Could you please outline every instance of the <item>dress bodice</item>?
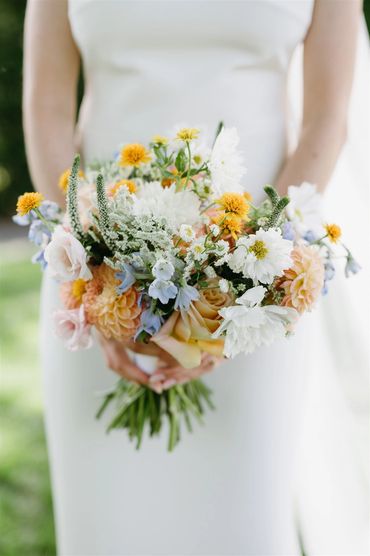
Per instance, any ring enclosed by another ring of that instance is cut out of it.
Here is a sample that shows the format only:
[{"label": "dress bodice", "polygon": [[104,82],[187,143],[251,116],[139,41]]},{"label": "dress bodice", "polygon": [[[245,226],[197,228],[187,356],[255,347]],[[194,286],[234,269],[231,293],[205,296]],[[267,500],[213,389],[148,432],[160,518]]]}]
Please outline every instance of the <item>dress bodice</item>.
[{"label": "dress bodice", "polygon": [[206,127],[212,135],[221,119],[227,126],[237,126],[241,139],[241,147],[245,153],[248,170],[246,187],[252,191],[275,178],[285,155],[286,105],[286,85],[289,62],[296,45],[304,39],[312,17],[313,0],[132,0],[69,0],[69,13],[73,35],[81,53],[85,77],[85,94],[79,118],[80,146],[86,160],[110,157],[120,143],[128,141],[148,141],[154,133],[165,134],[177,123]]}]

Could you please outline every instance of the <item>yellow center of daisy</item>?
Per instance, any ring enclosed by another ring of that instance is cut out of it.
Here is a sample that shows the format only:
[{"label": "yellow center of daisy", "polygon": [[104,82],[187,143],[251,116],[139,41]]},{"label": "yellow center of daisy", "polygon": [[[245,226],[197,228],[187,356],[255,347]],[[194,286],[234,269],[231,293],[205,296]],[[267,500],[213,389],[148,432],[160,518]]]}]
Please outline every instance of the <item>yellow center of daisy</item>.
[{"label": "yellow center of daisy", "polygon": [[341,229],[338,225],[334,224],[329,224],[325,225],[325,227],[326,232],[329,239],[332,243],[336,243],[340,238],[342,233]]},{"label": "yellow center of daisy", "polygon": [[154,143],[158,145],[166,145],[168,144],[168,140],[166,137],[159,135],[155,135],[152,140],[153,142]]},{"label": "yellow center of daisy", "polygon": [[[59,179],[58,184],[59,188],[61,189],[63,193],[66,193],[68,188],[70,173],[71,175],[71,169],[66,169],[61,175]],[[78,173],[78,174],[80,178],[84,178],[85,176],[82,170],[81,169]]]},{"label": "yellow center of daisy", "polygon": [[17,213],[22,216],[26,215],[32,210],[37,209],[41,204],[44,199],[44,197],[41,193],[37,192],[30,192],[22,195],[18,197],[17,208]]},{"label": "yellow center of daisy", "polygon": [[235,215],[241,218],[245,218],[249,210],[249,206],[243,194],[235,193],[224,193],[218,201],[218,203],[223,209],[226,213],[230,213]]},{"label": "yellow center of daisy", "polygon": [[80,302],[82,302],[82,297],[86,290],[86,284],[85,280],[81,279],[78,279],[73,282],[71,290],[73,297]]},{"label": "yellow center of daisy", "polygon": [[180,130],[179,130],[176,135],[177,139],[185,141],[190,141],[194,139],[198,138],[200,132],[198,129],[194,128],[184,128]]},{"label": "yellow center of daisy", "polygon": [[128,144],[121,150],[119,162],[120,166],[132,166],[137,167],[144,163],[150,162],[151,158],[149,151],[141,144]]},{"label": "yellow center of daisy", "polygon": [[265,258],[268,252],[268,250],[264,242],[260,240],[256,240],[254,244],[249,247],[249,251],[253,253],[259,261]]},{"label": "yellow center of daisy", "polygon": [[131,193],[135,193],[137,189],[135,184],[134,181],[126,179],[122,179],[117,182],[111,187],[110,192],[112,196],[116,195],[116,194],[121,187],[126,187],[129,192]]}]

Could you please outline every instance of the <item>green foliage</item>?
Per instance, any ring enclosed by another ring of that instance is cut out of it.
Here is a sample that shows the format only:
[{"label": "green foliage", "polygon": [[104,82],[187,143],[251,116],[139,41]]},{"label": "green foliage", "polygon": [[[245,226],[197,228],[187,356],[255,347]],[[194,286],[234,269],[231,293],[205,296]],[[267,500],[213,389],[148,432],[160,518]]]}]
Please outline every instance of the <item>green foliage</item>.
[{"label": "green foliage", "polygon": [[1,268],[0,287],[1,371],[0,415],[0,556],[21,556],[51,555],[55,554],[55,548],[52,505],[41,405],[41,389],[37,350],[40,273],[39,266],[28,262],[34,247],[24,248],[17,245],[15,250],[13,244],[6,252],[3,246],[1,252],[3,263]]}]

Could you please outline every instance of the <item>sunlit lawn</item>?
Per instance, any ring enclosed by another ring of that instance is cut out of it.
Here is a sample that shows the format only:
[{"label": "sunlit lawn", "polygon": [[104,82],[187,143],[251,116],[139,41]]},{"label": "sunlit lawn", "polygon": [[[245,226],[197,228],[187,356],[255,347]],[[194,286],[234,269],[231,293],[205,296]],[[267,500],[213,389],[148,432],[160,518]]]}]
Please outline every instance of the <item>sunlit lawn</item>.
[{"label": "sunlit lawn", "polygon": [[55,554],[52,508],[45,441],[42,417],[41,380],[38,362],[38,317],[39,287],[41,274],[39,267],[28,262],[33,249],[21,241],[14,241],[0,245],[1,266],[0,291],[1,367],[0,412],[0,556],[50,556]]}]

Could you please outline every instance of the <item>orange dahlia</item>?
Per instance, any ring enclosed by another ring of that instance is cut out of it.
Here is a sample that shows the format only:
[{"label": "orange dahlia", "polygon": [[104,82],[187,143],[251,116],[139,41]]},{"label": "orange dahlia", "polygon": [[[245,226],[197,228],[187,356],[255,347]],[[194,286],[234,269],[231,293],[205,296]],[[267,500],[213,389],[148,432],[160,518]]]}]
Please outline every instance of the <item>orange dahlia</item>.
[{"label": "orange dahlia", "polygon": [[278,281],[278,286],[284,290],[285,295],[282,302],[282,305],[293,307],[300,313],[311,309],[321,292],[324,282],[324,266],[317,249],[311,246],[302,245],[293,249],[291,256],[293,260],[293,266],[284,271],[284,276]]},{"label": "orange dahlia", "polygon": [[135,288],[131,288],[122,294],[117,294],[117,288],[119,281],[115,276],[115,271],[107,265],[103,264],[92,269],[93,275],[93,279],[86,283],[86,290],[83,296],[83,301],[88,322],[95,325],[100,332],[107,338],[113,338],[120,341],[126,341],[134,336],[139,325],[140,319],[141,309],[138,305],[138,293]]}]

